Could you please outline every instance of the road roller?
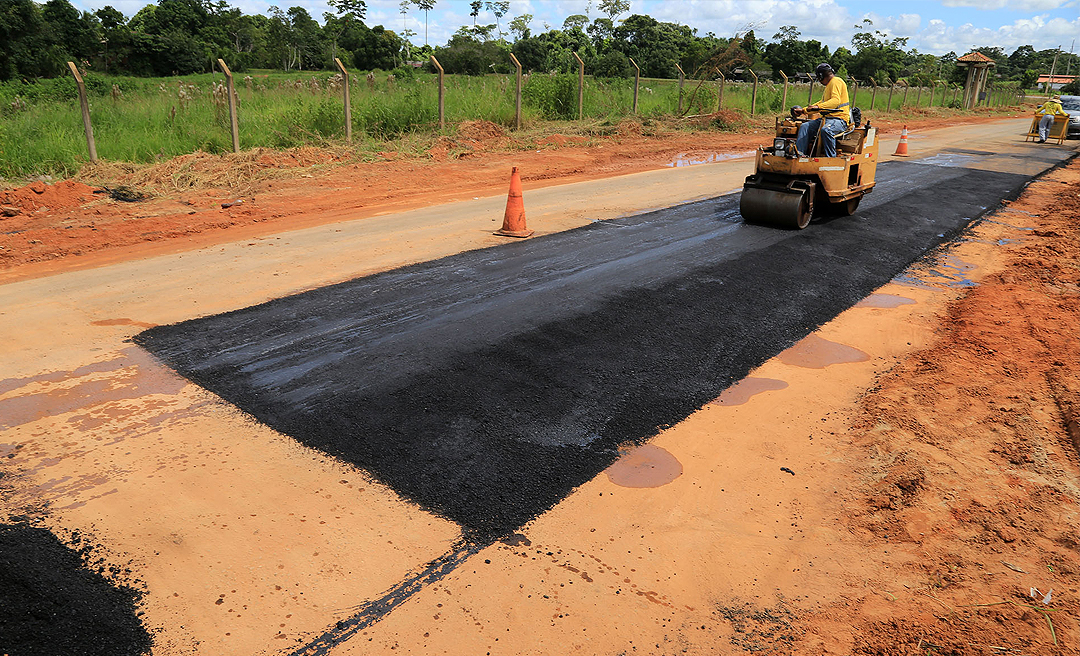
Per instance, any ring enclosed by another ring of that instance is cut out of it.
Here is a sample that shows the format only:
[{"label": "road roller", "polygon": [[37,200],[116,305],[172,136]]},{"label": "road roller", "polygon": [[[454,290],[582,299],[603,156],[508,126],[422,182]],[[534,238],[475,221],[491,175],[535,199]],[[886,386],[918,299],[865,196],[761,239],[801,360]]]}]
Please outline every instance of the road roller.
[{"label": "road roller", "polygon": [[817,117],[812,113],[796,117],[794,111],[791,117],[776,117],[775,136],[771,144],[761,146],[756,153],[755,174],[746,177],[740,203],[740,212],[746,222],[788,229],[803,229],[816,217],[850,215],[855,212],[862,197],[874,187],[879,144],[876,138],[876,129],[865,123],[836,138],[837,157],[825,157],[819,130],[808,157],[799,155],[795,145],[799,124]]}]

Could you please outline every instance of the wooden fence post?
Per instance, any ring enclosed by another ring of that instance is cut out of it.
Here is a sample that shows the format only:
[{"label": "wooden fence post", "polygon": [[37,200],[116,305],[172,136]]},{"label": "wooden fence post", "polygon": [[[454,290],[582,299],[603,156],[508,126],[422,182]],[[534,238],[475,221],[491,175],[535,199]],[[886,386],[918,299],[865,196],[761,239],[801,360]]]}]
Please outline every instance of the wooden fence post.
[{"label": "wooden fence post", "polygon": [[511,51],[510,56],[516,67],[516,83],[515,106],[515,129],[521,130],[522,84],[522,65]]},{"label": "wooden fence post", "polygon": [[923,92],[923,88],[920,83],[917,95],[915,107],[918,109],[920,105],[922,90]]},{"label": "wooden fence post", "polygon": [[438,104],[439,126],[440,130],[445,129],[444,83],[444,70],[433,54],[429,58],[438,71]]},{"label": "wooden fence post", "polygon": [[584,78],[584,63],[576,51],[574,51],[573,55],[579,64],[579,74],[578,97],[578,119],[579,121],[583,119],[583,100]]},{"label": "wooden fence post", "polygon": [[748,70],[753,77],[754,81],[752,91],[752,99],[750,113],[750,117],[754,116],[756,107],[756,103],[758,87],[758,77],[749,67]]},{"label": "wooden fence post", "polygon": [[717,107],[717,111],[721,110],[723,101],[724,89],[726,79],[723,73],[716,69],[716,71],[720,77],[720,81]]},{"label": "wooden fence post", "polygon": [[849,103],[849,107],[854,107],[856,102],[857,94],[859,86],[856,79],[852,77],[851,79],[853,88]]},{"label": "wooden fence post", "polygon": [[335,63],[342,74],[344,79],[344,104],[345,126],[346,137],[347,143],[351,144],[352,140],[350,89],[350,77],[349,73],[338,58],[334,58]]},{"label": "wooden fence post", "polygon": [[896,84],[892,81],[890,81],[890,86],[886,110],[887,113],[891,113],[892,109],[891,104],[892,99]]},{"label": "wooden fence post", "polygon": [[813,104],[812,100],[815,77],[811,74],[807,74],[810,76],[809,90],[808,95],[807,106]]},{"label": "wooden fence post", "polygon": [[784,80],[783,92],[781,108],[781,111],[786,111],[787,107],[787,99],[788,93],[789,79],[787,75],[782,72],[784,71],[778,71]]},{"label": "wooden fence post", "polygon": [[873,111],[876,98],[877,86],[876,81],[871,77],[869,77],[872,87],[872,96],[871,100],[870,111]]},{"label": "wooden fence post", "polygon": [[902,110],[906,101],[910,87],[910,86],[906,80],[903,80],[902,82],[904,86],[904,94],[901,100],[900,109]]},{"label": "wooden fence post", "polygon": [[635,80],[633,98],[633,104],[632,113],[636,115],[638,110],[638,95],[639,91],[640,69],[636,63],[632,58],[628,58],[630,62],[635,68]]},{"label": "wooden fence post", "polygon": [[936,87],[937,81],[932,79],[931,84],[931,95],[929,101],[928,108],[932,108],[936,92]]},{"label": "wooden fence post", "polygon": [[233,149],[233,153],[239,153],[240,150],[238,132],[238,123],[236,109],[235,87],[234,86],[233,75],[223,60],[219,58],[217,61],[227,79],[227,85],[228,103],[230,115],[231,132]]},{"label": "wooden fence post", "polygon": [[94,139],[90,117],[88,101],[83,80],[74,63],[69,61],[67,64],[73,75],[76,81],[78,90],[84,127],[89,153],[90,161],[95,164],[98,160],[95,139]]},{"label": "wooden fence post", "polygon": [[683,70],[679,64],[676,64],[676,68],[678,69],[679,73],[679,85],[678,108],[677,112],[680,116],[682,115],[683,101],[683,91],[685,74]]}]

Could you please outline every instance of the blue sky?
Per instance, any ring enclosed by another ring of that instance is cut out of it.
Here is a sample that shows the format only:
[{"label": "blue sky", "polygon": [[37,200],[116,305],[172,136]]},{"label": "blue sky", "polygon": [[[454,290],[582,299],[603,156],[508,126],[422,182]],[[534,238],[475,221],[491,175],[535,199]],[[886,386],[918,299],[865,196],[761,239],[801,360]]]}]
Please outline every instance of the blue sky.
[{"label": "blue sky", "polygon": [[[659,20],[691,25],[702,35],[710,31],[720,36],[730,36],[751,26],[759,37],[769,39],[781,25],[796,25],[804,38],[815,38],[832,48],[849,45],[854,25],[869,17],[877,28],[894,37],[909,37],[908,48],[939,55],[955,50],[960,55],[977,45],[996,45],[1011,53],[1017,46],[1031,44],[1038,50],[1060,46],[1067,52],[1080,31],[1080,0],[908,0],[904,3],[867,0],[632,0],[630,13],[645,13]],[[531,13],[533,32],[543,31],[546,25],[559,28],[567,15],[588,13],[592,18],[600,16],[596,0],[511,0],[509,13],[501,19],[504,32],[510,18]],[[472,24],[468,0],[438,0],[428,17],[428,41],[441,46],[461,25]],[[424,15],[414,7],[403,17],[399,11],[400,0],[367,0],[369,25],[382,24],[401,33],[403,24],[418,34],[411,39],[419,45],[424,43]],[[109,3],[129,17],[149,2],[142,0],[72,0],[78,8],[93,10]],[[319,22],[328,8],[324,0],[281,0],[277,4],[283,9],[293,6],[304,6]],[[266,13],[273,0],[229,0],[246,13]],[[482,24],[495,23],[495,16],[484,10],[478,19]]]}]

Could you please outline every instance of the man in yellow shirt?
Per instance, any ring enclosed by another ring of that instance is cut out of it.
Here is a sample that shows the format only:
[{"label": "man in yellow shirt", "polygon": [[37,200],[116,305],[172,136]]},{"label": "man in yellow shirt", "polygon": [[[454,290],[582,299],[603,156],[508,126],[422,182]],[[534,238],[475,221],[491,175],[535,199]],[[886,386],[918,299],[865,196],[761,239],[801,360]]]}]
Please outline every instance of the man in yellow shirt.
[{"label": "man in yellow shirt", "polygon": [[1059,94],[1055,93],[1044,103],[1036,109],[1036,115],[1041,117],[1038,124],[1038,143],[1045,143],[1049,134],[1050,129],[1054,123],[1055,119],[1054,117],[1059,115],[1068,117],[1070,115],[1063,108],[1061,103]]},{"label": "man in yellow shirt", "polygon": [[851,122],[850,106],[846,83],[835,75],[831,65],[822,62],[815,68],[815,76],[824,87],[821,100],[805,108],[793,108],[798,115],[817,110],[822,117],[802,123],[797,131],[796,146],[801,156],[808,156],[815,136],[820,129],[822,135],[823,149],[826,157],[836,157],[836,145],[835,138],[846,131]]}]

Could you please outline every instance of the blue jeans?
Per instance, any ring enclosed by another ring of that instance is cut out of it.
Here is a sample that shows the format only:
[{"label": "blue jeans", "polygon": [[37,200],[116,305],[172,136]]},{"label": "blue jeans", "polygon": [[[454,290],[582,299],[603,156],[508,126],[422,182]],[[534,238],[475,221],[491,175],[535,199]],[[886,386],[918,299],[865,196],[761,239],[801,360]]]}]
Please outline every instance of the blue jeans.
[{"label": "blue jeans", "polygon": [[1048,137],[1050,130],[1053,125],[1055,120],[1054,115],[1049,114],[1041,116],[1038,126],[1038,133],[1040,142],[1045,142]]},{"label": "blue jeans", "polygon": [[847,127],[842,119],[826,117],[804,122],[799,126],[796,138],[796,147],[801,155],[808,156],[812,141],[823,122],[822,138],[825,157],[836,157],[836,136],[846,131]]}]

